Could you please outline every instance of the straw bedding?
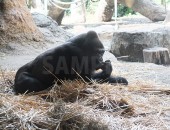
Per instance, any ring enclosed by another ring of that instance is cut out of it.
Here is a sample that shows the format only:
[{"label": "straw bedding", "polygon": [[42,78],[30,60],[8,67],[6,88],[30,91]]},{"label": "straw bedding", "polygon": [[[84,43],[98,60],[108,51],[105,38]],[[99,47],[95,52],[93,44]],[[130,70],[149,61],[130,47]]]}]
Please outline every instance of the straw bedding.
[{"label": "straw bedding", "polygon": [[170,129],[170,88],[163,86],[154,86],[149,83],[142,83],[138,82],[133,84],[131,84],[127,87],[118,85],[100,84],[94,83],[90,85],[84,82],[79,80],[71,81],[63,81],[63,84],[59,87],[56,83],[51,89],[36,93],[32,93],[28,95],[13,95],[12,89],[13,79],[15,72],[1,72],[0,77],[0,129],[7,130],[12,130],[16,129],[21,130],[46,130],[44,129],[53,130],[57,129],[60,130],[80,130],[78,129],[87,130],[130,130],[128,129],[137,130],[166,130]]}]

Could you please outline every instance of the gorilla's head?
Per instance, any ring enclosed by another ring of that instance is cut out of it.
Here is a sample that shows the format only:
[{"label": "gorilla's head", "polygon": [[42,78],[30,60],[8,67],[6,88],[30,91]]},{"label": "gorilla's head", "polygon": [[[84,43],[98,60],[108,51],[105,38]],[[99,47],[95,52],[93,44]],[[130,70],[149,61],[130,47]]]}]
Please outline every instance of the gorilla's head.
[{"label": "gorilla's head", "polygon": [[96,32],[92,31],[89,31],[86,35],[85,42],[84,40],[83,47],[83,51],[85,51],[85,55],[87,55],[91,61],[94,66],[95,69],[103,63],[103,56],[105,49],[104,51],[104,47],[99,38]]},{"label": "gorilla's head", "polygon": [[103,45],[99,39],[99,38],[96,32],[94,31],[89,31],[89,32],[81,34],[72,38],[68,41],[68,45],[70,43],[72,45],[79,48],[81,51],[82,56],[87,56],[88,58],[88,62],[90,66],[94,66],[92,68],[92,70],[96,68],[102,64],[103,62],[103,57],[102,59],[105,49],[104,51],[104,47]]},{"label": "gorilla's head", "polygon": [[104,52],[104,47],[100,40],[99,39],[99,38],[96,32],[92,31],[88,31],[90,32],[87,32],[85,39],[85,40],[82,47],[90,52],[92,52],[92,53],[97,51],[97,53],[100,49],[100,52]]}]

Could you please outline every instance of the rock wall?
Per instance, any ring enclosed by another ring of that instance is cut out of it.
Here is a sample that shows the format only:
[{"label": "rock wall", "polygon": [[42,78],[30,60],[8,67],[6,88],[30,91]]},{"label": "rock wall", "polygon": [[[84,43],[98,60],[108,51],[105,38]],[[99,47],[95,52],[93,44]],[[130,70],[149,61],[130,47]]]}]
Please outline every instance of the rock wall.
[{"label": "rock wall", "polygon": [[116,57],[127,56],[129,57],[125,60],[132,61],[136,61],[143,62],[143,49],[147,48],[156,47],[165,47],[169,49],[170,51],[170,26],[166,25],[156,24],[147,24],[143,25],[136,25],[132,27],[133,26],[127,26],[118,30],[113,33],[113,39],[111,45],[111,50],[110,50]]}]

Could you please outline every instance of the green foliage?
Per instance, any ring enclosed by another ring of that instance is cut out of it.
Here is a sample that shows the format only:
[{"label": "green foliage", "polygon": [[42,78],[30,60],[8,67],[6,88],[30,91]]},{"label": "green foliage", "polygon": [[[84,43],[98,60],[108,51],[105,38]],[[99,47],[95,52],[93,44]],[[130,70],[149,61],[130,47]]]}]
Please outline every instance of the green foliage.
[{"label": "green foliage", "polygon": [[70,16],[71,15],[71,11],[70,10],[66,10],[65,13],[66,16]]},{"label": "green foliage", "polygon": [[31,9],[32,4],[32,0],[26,0],[26,4],[29,9]]},{"label": "green foliage", "polygon": [[136,12],[129,8],[120,4],[118,6],[118,17],[127,16],[127,15],[136,14]]}]

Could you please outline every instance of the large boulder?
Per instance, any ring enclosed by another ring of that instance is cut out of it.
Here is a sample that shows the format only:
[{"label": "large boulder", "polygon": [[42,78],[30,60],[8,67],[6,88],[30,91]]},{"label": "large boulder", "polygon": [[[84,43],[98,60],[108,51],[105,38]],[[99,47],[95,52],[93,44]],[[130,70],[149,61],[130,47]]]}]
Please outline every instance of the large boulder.
[{"label": "large boulder", "polygon": [[44,37],[47,42],[56,43],[62,44],[71,37],[74,35],[72,34],[68,32],[67,32],[59,26],[58,26],[57,22],[50,17],[39,13],[32,13],[32,16],[35,23],[38,27],[41,32],[44,36]]},{"label": "large boulder", "polygon": [[110,50],[116,57],[120,57],[122,56],[124,60],[124,55],[125,56],[129,58],[125,58],[126,60],[131,61],[138,61],[143,62],[143,49],[147,48],[158,47],[165,47],[169,49],[170,51],[170,27],[169,25],[155,24],[144,24],[142,25],[128,26],[120,29],[117,31],[113,33],[113,39],[111,45],[111,50]]},{"label": "large boulder", "polygon": [[50,17],[46,16],[43,14],[35,12],[33,12],[32,15],[33,19],[35,23],[38,27],[47,27],[51,25],[51,24],[55,24],[57,27],[58,25],[59,24]]}]

